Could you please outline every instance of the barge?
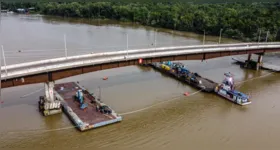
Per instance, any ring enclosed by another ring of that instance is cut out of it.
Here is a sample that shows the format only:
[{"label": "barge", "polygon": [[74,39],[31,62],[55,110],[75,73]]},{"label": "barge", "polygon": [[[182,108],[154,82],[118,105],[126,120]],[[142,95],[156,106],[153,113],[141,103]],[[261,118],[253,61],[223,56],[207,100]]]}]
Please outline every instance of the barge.
[{"label": "barge", "polygon": [[226,76],[222,83],[218,86],[215,88],[215,92],[219,95],[225,98],[230,101],[240,105],[246,105],[251,104],[251,102],[249,96],[234,89],[234,82],[233,77],[231,73],[225,73],[224,75]]},{"label": "barge", "polygon": [[197,73],[193,73],[188,70],[182,63],[176,62],[173,63],[169,61],[168,62],[152,63],[151,62],[150,66],[159,71],[163,73],[165,73],[178,80],[188,84],[196,88],[205,92],[214,92],[215,89],[218,84],[211,80],[203,77],[201,76]]},{"label": "barge", "polygon": [[200,76],[199,74],[190,72],[182,63],[176,62],[173,63],[169,61],[167,62],[154,63],[148,64],[152,67],[156,70],[157,70],[174,78],[190,85],[205,92],[214,93],[234,103],[241,105],[246,105],[251,104],[251,101],[248,95],[234,89],[234,87],[233,76],[229,73],[225,73],[226,78],[224,80],[221,84],[216,83],[213,81],[206,78]]},{"label": "barge", "polygon": [[81,86],[74,82],[70,82],[68,83],[56,84],[54,88],[55,94],[56,96],[61,102],[63,110],[67,115],[70,119],[80,131],[83,131],[103,126],[115,123],[122,121],[122,117],[120,116],[112,109],[104,103],[103,103],[92,94],[91,94],[85,89],[81,87]]}]

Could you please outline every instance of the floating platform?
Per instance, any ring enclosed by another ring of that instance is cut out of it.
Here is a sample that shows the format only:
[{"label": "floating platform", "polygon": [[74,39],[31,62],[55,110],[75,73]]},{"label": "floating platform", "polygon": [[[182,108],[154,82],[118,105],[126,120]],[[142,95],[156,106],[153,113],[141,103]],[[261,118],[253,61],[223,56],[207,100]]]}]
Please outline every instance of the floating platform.
[{"label": "floating platform", "polygon": [[[193,81],[189,78],[184,75],[180,75],[173,71],[172,72],[172,68],[170,71],[164,69],[160,67],[160,63],[151,63],[150,66],[154,68],[154,69],[166,74],[178,80],[188,84],[196,88],[205,92],[214,92],[216,87],[218,84],[211,80],[203,77],[196,73],[193,73],[193,74],[198,81],[202,81],[199,83],[200,82],[195,82]],[[177,62],[175,62],[175,64],[180,64]]]},{"label": "floating platform", "polygon": [[[276,72],[280,72],[280,66],[275,65],[266,63],[261,63],[263,64],[259,67],[262,69],[269,70]],[[232,58],[232,60],[233,60],[238,64],[239,64],[243,67],[244,67],[246,60],[247,59],[237,58]],[[249,68],[253,68],[254,66],[253,67],[249,67]],[[251,61],[255,63],[257,62]]]},{"label": "floating platform", "polygon": [[[115,123],[122,121],[122,117],[115,113],[111,108],[107,106],[103,103],[95,99],[96,98],[92,95],[86,90],[74,82],[70,82],[68,83],[56,84],[54,88],[57,98],[61,100],[62,102],[63,111],[67,114],[70,119],[80,131],[83,131],[103,126]],[[84,102],[87,103],[88,107],[86,109],[82,110],[78,101],[73,98],[76,94],[76,92],[81,89],[83,90],[84,98]],[[106,113],[99,111],[100,106],[105,106],[110,109],[111,113]]]}]

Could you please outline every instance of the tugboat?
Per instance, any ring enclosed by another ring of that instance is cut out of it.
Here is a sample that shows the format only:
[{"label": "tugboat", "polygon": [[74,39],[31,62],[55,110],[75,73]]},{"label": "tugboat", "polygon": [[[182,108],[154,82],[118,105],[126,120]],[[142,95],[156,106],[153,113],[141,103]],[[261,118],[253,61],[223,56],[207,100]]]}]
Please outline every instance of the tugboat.
[{"label": "tugboat", "polygon": [[234,89],[234,82],[232,74],[230,73],[231,72],[223,74],[226,76],[222,83],[215,88],[215,92],[219,95],[237,104],[242,105],[246,105],[251,104],[251,102],[249,98],[249,96]]}]

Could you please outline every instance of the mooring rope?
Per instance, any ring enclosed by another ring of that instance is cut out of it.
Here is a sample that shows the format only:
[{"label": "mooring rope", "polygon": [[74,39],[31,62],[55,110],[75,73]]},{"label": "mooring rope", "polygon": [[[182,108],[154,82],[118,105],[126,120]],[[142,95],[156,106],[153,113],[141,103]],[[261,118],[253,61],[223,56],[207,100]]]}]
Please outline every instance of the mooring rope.
[{"label": "mooring rope", "polygon": [[270,75],[276,72],[270,72],[272,73],[267,73],[267,74],[256,77],[242,81],[237,82],[237,84],[240,84],[250,81],[260,78]]},{"label": "mooring rope", "polygon": [[[121,115],[126,115],[135,113],[143,111],[156,106],[164,103],[178,99],[184,97],[182,96],[177,96],[173,98],[165,101],[160,102],[150,106],[140,109],[137,110],[124,113],[119,114]],[[197,91],[193,93],[189,94],[189,96],[195,95],[196,94],[202,91],[203,90],[198,90],[200,91]]]}]

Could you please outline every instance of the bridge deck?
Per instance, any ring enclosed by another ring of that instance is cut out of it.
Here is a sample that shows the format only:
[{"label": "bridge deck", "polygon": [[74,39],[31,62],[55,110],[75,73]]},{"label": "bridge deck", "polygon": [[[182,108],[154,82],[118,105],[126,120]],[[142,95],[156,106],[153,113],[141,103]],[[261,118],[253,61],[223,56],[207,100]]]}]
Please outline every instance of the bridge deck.
[{"label": "bridge deck", "polygon": [[[95,101],[95,98],[86,91],[85,93],[84,91],[84,97],[85,103],[89,104],[88,105],[88,107],[85,111],[79,108],[80,104],[74,98],[74,96],[79,89],[82,89],[79,85],[74,82],[70,82],[68,83],[56,84],[54,89],[63,99],[65,103],[64,108],[68,106],[72,109],[72,110],[84,124],[88,124],[88,126],[84,129],[80,129],[81,131],[101,126],[99,124],[105,125],[119,121],[118,116],[113,113],[111,114],[104,114],[96,110],[97,105],[101,106],[99,102]],[[73,117],[69,116],[72,121]],[[64,89],[62,90],[59,88],[63,87]],[[91,103],[92,99],[95,103]]]},{"label": "bridge deck", "polygon": [[139,64],[139,59],[142,59],[142,63],[148,63],[164,61],[194,60],[201,60],[210,59],[227,56],[250,54],[259,54],[275,52],[280,52],[280,43],[271,42],[273,43],[255,44],[257,43],[226,44],[212,45],[183,46],[169,47],[162,47],[146,49],[127,50],[123,51],[110,52],[90,54],[52,59],[38,61],[5,66],[1,66],[1,87],[6,88],[14,86],[46,82],[57,80],[86,73],[102,70]]}]

